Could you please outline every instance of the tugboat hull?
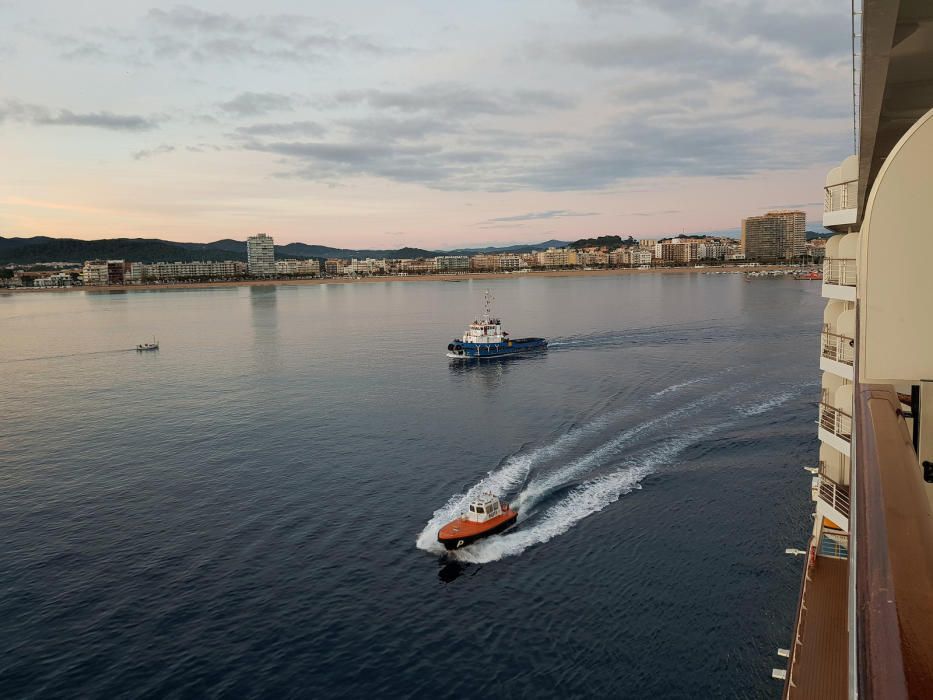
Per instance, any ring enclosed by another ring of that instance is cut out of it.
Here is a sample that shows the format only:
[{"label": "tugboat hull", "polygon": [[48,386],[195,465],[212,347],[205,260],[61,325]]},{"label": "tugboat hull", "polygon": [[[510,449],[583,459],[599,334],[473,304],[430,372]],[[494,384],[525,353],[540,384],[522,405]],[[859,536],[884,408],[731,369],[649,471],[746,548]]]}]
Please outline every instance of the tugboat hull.
[{"label": "tugboat hull", "polygon": [[515,510],[508,509],[501,515],[489,521],[482,523],[473,522],[463,519],[459,519],[445,525],[438,533],[438,541],[448,550],[456,550],[467,546],[481,539],[503,531],[515,523],[518,514]]},{"label": "tugboat hull", "polygon": [[480,358],[478,359],[500,357],[533,351],[547,348],[547,341],[543,338],[521,338],[523,339],[510,340],[494,343],[471,343],[459,341],[454,341],[448,345],[448,357],[459,359],[470,358]]}]

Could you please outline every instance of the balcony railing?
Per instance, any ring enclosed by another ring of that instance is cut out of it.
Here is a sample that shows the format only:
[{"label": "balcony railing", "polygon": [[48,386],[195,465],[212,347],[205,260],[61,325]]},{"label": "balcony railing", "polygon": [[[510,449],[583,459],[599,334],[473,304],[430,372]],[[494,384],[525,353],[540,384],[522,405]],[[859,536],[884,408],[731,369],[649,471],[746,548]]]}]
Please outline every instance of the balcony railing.
[{"label": "balcony railing", "polygon": [[844,532],[824,529],[821,533],[817,550],[817,556],[829,557],[839,559],[848,559],[849,545],[849,534]]},{"label": "balcony railing", "polygon": [[856,286],[857,274],[856,259],[832,258],[826,258],[824,261],[824,284],[830,284],[848,286]]},{"label": "balcony railing", "polygon": [[854,339],[825,330],[822,332],[822,357],[852,366],[854,363]]},{"label": "balcony railing", "polygon": [[852,416],[849,414],[825,402],[820,402],[820,412],[819,423],[821,427],[847,442],[851,442],[852,424]]},{"label": "balcony railing", "polygon": [[850,514],[850,500],[849,487],[838,483],[821,473],[819,479],[819,496],[821,500],[848,519]]},{"label": "balcony railing", "polygon": [[855,514],[855,609],[850,619],[856,622],[856,645],[852,650],[858,673],[858,697],[894,699],[933,698],[933,579],[933,519],[924,488],[923,477],[896,391],[893,386],[860,384],[856,393],[857,459],[853,469]]},{"label": "balcony railing", "polygon": [[824,213],[857,208],[858,179],[825,187],[824,190]]}]

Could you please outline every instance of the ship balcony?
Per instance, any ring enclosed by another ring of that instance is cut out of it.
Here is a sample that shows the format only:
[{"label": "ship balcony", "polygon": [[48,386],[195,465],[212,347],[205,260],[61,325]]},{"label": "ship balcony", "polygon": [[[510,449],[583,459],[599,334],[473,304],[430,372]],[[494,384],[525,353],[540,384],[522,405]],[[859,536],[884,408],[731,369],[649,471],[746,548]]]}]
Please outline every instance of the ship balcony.
[{"label": "ship balcony", "polygon": [[835,406],[828,403],[824,400],[819,403],[819,438],[844,455],[849,457],[851,450],[852,420],[851,414]]},{"label": "ship balcony", "polygon": [[854,338],[843,334],[831,332],[830,326],[826,325],[821,335],[821,353],[820,366],[822,371],[830,371],[850,381],[854,381],[854,365],[855,345]]},{"label": "ship balcony", "polygon": [[855,258],[825,258],[824,263],[823,277],[824,284],[836,285],[850,287],[855,287],[857,280],[857,267]]},{"label": "ship balcony", "polygon": [[854,302],[856,298],[857,270],[857,259],[859,244],[859,233],[850,233],[845,235],[834,236],[827,241],[825,249],[825,257],[823,267],[823,278],[822,295],[828,298]]},{"label": "ship balcony", "polygon": [[824,203],[823,226],[827,228],[850,226],[855,224],[857,220],[857,202],[858,180],[856,179],[824,187]]},{"label": "ship balcony", "polygon": [[859,165],[857,156],[853,155],[848,157],[837,167],[830,170],[825,179],[823,226],[831,229],[846,230],[857,222],[858,208]]},{"label": "ship balcony", "polygon": [[850,301],[855,301],[856,295],[857,271],[857,260],[853,258],[827,258],[823,262],[823,282],[822,293],[824,297]]},{"label": "ship balcony", "polygon": [[818,489],[817,494],[818,498],[828,509],[826,516],[841,529],[849,530],[850,504],[850,491],[849,486],[843,485],[833,480],[821,471],[818,476]]}]

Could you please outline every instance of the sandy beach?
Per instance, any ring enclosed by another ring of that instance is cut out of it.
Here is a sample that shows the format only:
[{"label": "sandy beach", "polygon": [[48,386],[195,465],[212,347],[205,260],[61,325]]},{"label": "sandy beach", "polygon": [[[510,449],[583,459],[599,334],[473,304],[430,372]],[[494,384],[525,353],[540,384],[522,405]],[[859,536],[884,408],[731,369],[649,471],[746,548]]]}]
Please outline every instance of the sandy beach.
[{"label": "sandy beach", "polygon": [[519,279],[529,277],[569,277],[661,274],[672,275],[715,273],[727,273],[736,274],[754,271],[785,270],[798,268],[784,265],[760,265],[755,267],[721,266],[657,268],[647,269],[619,268],[584,270],[557,270],[514,273],[500,272],[483,272],[458,274],[400,275],[337,278],[271,279],[122,285],[115,285],[103,287],[88,287],[82,286],[47,288],[18,288],[0,289],[0,294],[5,292],[26,293],[71,292],[107,293],[117,291],[142,291],[283,285],[364,284],[395,282],[462,282],[470,280],[499,279]]}]

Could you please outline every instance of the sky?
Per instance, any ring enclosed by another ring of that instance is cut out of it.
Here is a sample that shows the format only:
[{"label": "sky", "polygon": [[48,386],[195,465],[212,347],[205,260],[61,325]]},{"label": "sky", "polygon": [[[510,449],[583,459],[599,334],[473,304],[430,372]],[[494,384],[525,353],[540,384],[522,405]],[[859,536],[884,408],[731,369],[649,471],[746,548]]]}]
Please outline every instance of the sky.
[{"label": "sky", "polygon": [[849,2],[800,0],[397,0],[222,2],[159,4],[109,0],[76,3],[0,0],[0,236],[157,237],[179,241],[209,241],[267,232],[279,243],[302,242],[356,248],[451,248],[618,234],[639,237],[737,228],[742,217],[777,208],[804,208],[810,221],[820,221],[825,173],[852,152]]}]

